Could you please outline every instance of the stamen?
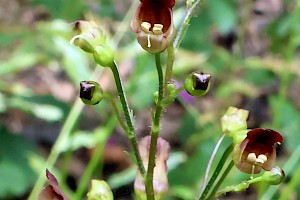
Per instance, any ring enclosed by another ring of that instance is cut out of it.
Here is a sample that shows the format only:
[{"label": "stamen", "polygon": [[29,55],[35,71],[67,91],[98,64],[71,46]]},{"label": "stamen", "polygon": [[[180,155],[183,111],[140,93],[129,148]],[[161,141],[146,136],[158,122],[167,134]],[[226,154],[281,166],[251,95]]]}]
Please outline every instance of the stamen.
[{"label": "stamen", "polygon": [[254,178],[253,174],[254,176],[255,165],[252,165],[252,169],[250,177],[250,179],[253,179]]},{"label": "stamen", "polygon": [[151,32],[150,31],[151,25],[149,22],[142,22],[141,25],[142,30],[147,33]]},{"label": "stamen", "polygon": [[148,43],[147,47],[150,48],[151,47],[150,34],[149,32],[148,35],[147,39]]},{"label": "stamen", "polygon": [[255,163],[257,159],[255,153],[249,153],[247,157],[247,161],[252,162],[250,163]]},{"label": "stamen", "polygon": [[154,26],[152,30],[154,34],[155,35],[159,35],[163,33],[162,28],[163,30],[163,25],[161,24],[154,24]]},{"label": "stamen", "polygon": [[261,154],[257,157],[256,161],[257,163],[264,164],[267,160],[267,156],[263,154]]}]

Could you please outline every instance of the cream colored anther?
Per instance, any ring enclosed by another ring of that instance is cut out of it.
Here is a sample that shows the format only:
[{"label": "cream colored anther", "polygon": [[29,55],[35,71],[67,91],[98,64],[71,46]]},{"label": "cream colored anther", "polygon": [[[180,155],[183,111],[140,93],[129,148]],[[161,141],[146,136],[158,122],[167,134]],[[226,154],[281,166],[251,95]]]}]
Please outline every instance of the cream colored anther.
[{"label": "cream colored anther", "polygon": [[142,30],[147,33],[150,33],[151,24],[148,22],[142,22],[141,25]]},{"label": "cream colored anther", "polygon": [[163,30],[163,25],[161,24],[154,24],[154,28],[153,26],[152,30],[154,34],[155,35],[159,35],[163,33],[162,28]]},{"label": "cream colored anther", "polygon": [[247,157],[247,161],[254,163],[256,162],[256,157],[255,153],[249,153]]},{"label": "cream colored anther", "polygon": [[256,162],[257,163],[264,164],[267,160],[267,156],[263,154],[261,154],[257,157]]}]

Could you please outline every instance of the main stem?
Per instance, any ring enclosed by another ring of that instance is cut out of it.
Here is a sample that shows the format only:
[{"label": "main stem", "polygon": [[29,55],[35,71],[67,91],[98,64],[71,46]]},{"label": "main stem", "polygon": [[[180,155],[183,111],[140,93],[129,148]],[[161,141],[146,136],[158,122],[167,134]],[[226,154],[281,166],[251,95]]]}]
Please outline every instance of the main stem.
[{"label": "main stem", "polygon": [[232,151],[233,149],[233,145],[229,145],[231,146],[228,146],[224,153],[215,170],[211,178],[206,186],[205,190],[204,190],[199,199],[200,200],[205,200],[208,193],[210,189],[213,185],[215,181],[220,173],[228,157]]},{"label": "main stem", "polygon": [[119,72],[116,62],[113,62],[110,67],[114,76],[115,81],[118,92],[118,93],[125,117],[126,122],[127,124],[127,128],[126,132],[130,140],[135,156],[139,170],[143,177],[146,173],[139,151],[135,134],[135,131],[133,126],[132,119],[128,105],[125,93],[123,87],[123,86]]},{"label": "main stem", "polygon": [[147,200],[155,200],[154,195],[153,180],[153,176],[155,164],[155,160],[157,143],[158,137],[160,130],[160,119],[163,108],[162,103],[163,98],[164,94],[163,85],[163,74],[160,61],[160,54],[158,53],[156,54],[155,55],[156,65],[158,74],[159,84],[159,92],[157,104],[151,130],[151,139],[149,156],[147,172],[146,177],[146,182],[145,186],[146,190]]}]

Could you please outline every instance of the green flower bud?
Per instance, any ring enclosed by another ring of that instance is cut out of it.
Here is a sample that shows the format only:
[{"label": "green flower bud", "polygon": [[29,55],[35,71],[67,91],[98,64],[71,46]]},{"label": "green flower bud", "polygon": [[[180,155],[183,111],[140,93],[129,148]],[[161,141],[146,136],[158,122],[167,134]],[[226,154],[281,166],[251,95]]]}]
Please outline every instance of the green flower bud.
[{"label": "green flower bud", "polygon": [[92,53],[95,61],[96,62],[100,65],[106,67],[111,67],[114,61],[114,52],[111,47],[107,45],[105,36],[101,30],[95,23],[95,22],[82,21],[78,21],[74,23],[74,29],[78,34],[71,39],[70,43],[75,45],[79,47],[83,50],[89,53]]},{"label": "green flower bud", "polygon": [[106,46],[97,46],[95,47],[95,51],[93,53],[94,58],[95,62],[104,67],[108,67],[112,66],[112,65],[114,61],[114,52],[109,46],[105,45]]},{"label": "green flower bud", "polygon": [[88,200],[113,200],[113,196],[112,191],[111,191],[109,186],[108,185],[105,181],[96,180],[92,180],[91,183],[91,188],[89,192],[87,194]]},{"label": "green flower bud", "polygon": [[101,87],[97,82],[93,81],[81,81],[80,84],[80,97],[83,102],[84,103],[90,105],[94,105],[99,103],[103,98],[103,91]]},{"label": "green flower bud", "polygon": [[209,90],[210,86],[210,81],[211,75],[209,74],[195,72],[191,74],[190,74],[186,80],[184,85],[187,92],[192,96],[202,96],[206,94]]},{"label": "green flower bud", "polygon": [[229,107],[227,111],[223,116],[221,119],[222,131],[222,132],[228,134],[226,135],[234,137],[234,134],[239,131],[248,129],[247,128],[247,120],[249,115],[249,111],[241,109],[239,109],[235,107]]},{"label": "green flower bud", "polygon": [[283,181],[285,177],[285,173],[284,172],[280,167],[276,166],[274,167],[269,171],[265,171],[263,175],[262,176],[263,180],[268,182],[271,185],[276,185],[280,184]]},{"label": "green flower bud", "polygon": [[171,81],[167,83],[167,89],[170,95],[171,96],[175,96],[176,84],[174,81]]},{"label": "green flower bud", "polygon": [[92,21],[91,22],[85,21],[78,21],[74,23],[74,29],[78,34],[71,39],[70,43],[80,47],[83,50],[89,53],[93,53],[94,51],[95,46],[102,45],[106,44],[106,38],[102,31],[101,31],[99,27],[97,27],[96,23]]}]

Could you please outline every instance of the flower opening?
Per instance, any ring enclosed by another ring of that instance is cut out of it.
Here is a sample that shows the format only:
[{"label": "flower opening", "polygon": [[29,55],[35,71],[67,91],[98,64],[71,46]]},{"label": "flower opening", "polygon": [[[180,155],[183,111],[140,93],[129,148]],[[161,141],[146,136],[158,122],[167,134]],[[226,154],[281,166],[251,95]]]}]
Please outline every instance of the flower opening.
[{"label": "flower opening", "polygon": [[175,4],[175,0],[141,0],[141,4],[138,7],[135,15],[131,22],[131,29],[137,34],[137,38],[140,45],[147,51],[151,53],[157,53],[165,50],[169,42],[172,37],[174,30],[173,24],[172,9]]},{"label": "flower opening", "polygon": [[233,160],[236,166],[240,171],[251,174],[257,174],[263,169],[267,171],[271,170],[273,165],[276,158],[276,153],[275,144],[281,144],[283,139],[280,133],[277,132],[270,129],[257,128],[249,131],[246,138],[240,143],[235,145],[233,152]]}]

